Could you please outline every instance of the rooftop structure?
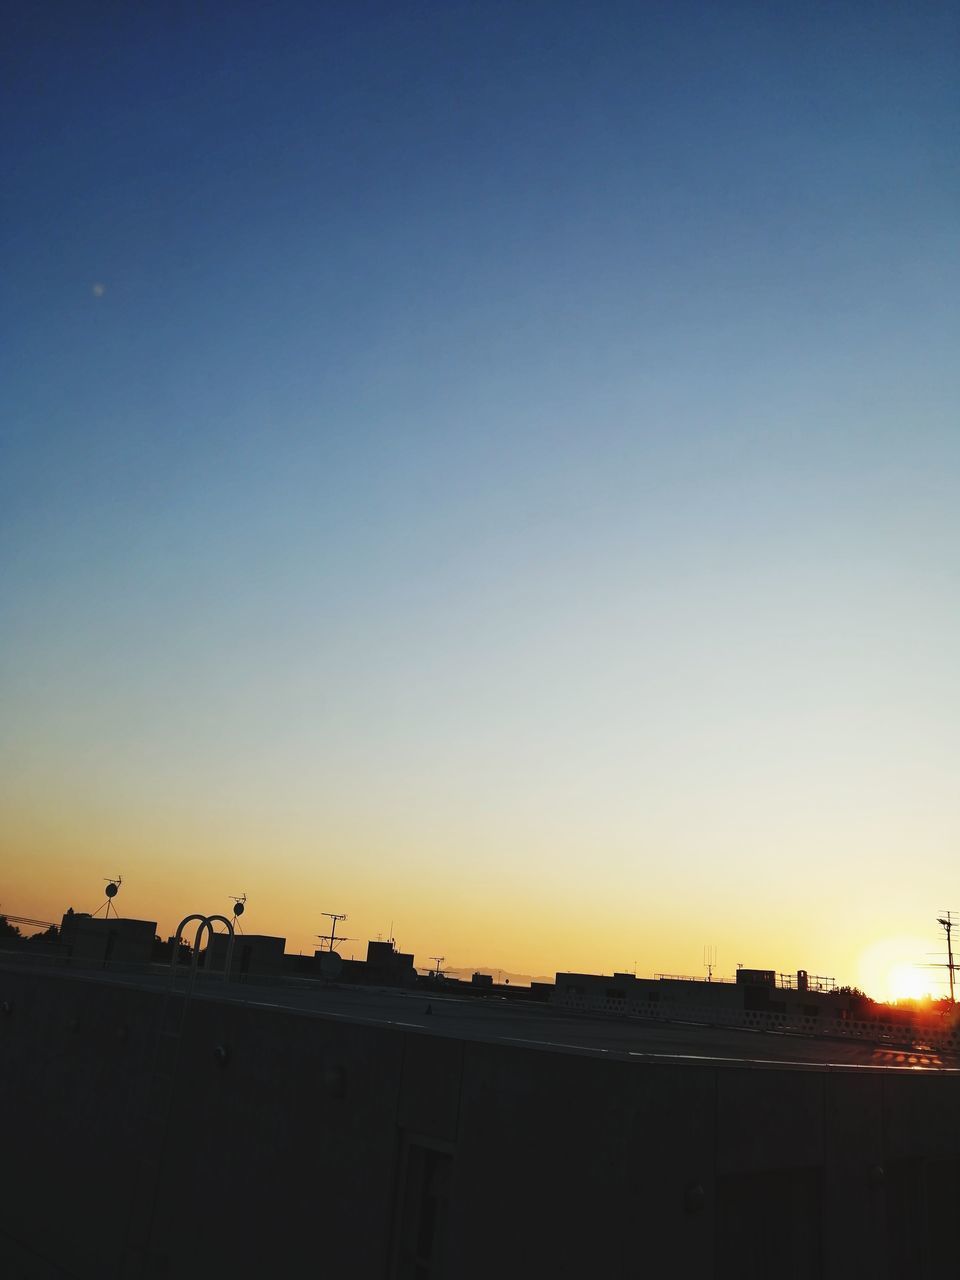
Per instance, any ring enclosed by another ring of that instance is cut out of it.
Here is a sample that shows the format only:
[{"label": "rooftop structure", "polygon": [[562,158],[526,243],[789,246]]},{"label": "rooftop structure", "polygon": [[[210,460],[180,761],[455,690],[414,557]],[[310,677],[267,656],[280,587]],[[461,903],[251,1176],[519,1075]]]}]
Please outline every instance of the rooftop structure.
[{"label": "rooftop structure", "polygon": [[205,967],[210,972],[223,972],[228,952],[232,952],[230,963],[230,980],[237,981],[271,980],[279,978],[282,973],[286,938],[265,935],[247,934],[234,936],[232,949],[229,935],[222,933],[213,933],[206,951]]},{"label": "rooftop structure", "polygon": [[68,910],[62,918],[59,935],[59,948],[62,955],[77,963],[132,966],[149,964],[151,960],[157,925],[155,921],[145,921],[104,915],[100,916]]}]

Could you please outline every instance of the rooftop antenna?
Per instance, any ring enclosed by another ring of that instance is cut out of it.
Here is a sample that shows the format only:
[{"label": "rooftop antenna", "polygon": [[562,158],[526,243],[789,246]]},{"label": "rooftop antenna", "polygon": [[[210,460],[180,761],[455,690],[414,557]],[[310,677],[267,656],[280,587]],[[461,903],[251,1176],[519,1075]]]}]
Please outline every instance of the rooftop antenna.
[{"label": "rooftop antenna", "polygon": [[106,901],[93,913],[93,917],[99,915],[100,911],[104,911],[104,918],[108,918],[112,909],[115,918],[120,918],[112,901],[119,891],[120,886],[122,882],[122,876],[118,876],[111,878],[105,878],[107,884],[106,893]]},{"label": "rooftop antenna", "polygon": [[441,966],[445,960],[445,956],[431,956],[430,959],[436,962],[436,968],[433,975],[438,979],[441,975]]},{"label": "rooftop antenna", "polygon": [[949,977],[950,1000],[951,1004],[955,1004],[955,982],[954,975],[955,967],[952,948],[952,930],[958,922],[953,920],[951,911],[947,911],[944,916],[938,917],[937,921],[943,928],[946,934],[948,957],[947,965]]},{"label": "rooftop antenna", "polygon": [[338,923],[348,918],[345,913],[323,912],[321,914],[331,919],[331,928],[329,934],[317,935],[321,943],[320,950],[323,951],[323,943],[327,942],[327,949],[332,953],[335,949],[336,942],[352,940],[344,936],[340,936],[336,934],[336,928]]},{"label": "rooftop antenna", "polygon": [[232,921],[235,931],[243,932],[242,928],[239,923],[239,917],[244,913],[247,896],[245,893],[240,895],[231,895],[234,900],[234,907]]},{"label": "rooftop antenna", "polygon": [[717,949],[715,945],[705,945],[703,955],[703,965],[707,970],[707,981],[712,982],[713,969],[717,966]]}]

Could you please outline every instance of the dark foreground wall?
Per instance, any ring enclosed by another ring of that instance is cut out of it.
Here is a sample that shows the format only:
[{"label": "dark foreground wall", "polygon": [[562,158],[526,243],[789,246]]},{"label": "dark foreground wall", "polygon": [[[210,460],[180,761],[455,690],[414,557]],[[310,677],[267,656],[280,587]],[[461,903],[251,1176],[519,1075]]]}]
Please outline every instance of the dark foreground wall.
[{"label": "dark foreground wall", "polygon": [[[37,1278],[344,1275],[352,1279],[498,1280],[511,1277],[715,1277],[718,1280],[890,1277],[893,1280],[957,1273],[953,1223],[960,1188],[960,1076],[707,1065],[649,1065],[496,1044],[458,1041],[288,1011],[197,999],[187,1009],[180,1042],[163,1040],[156,1058],[162,995],[63,975],[0,970],[0,1086],[3,1106],[3,1192],[0,1196],[0,1276]],[[173,1094],[167,1097],[163,1046],[180,1044]]]}]

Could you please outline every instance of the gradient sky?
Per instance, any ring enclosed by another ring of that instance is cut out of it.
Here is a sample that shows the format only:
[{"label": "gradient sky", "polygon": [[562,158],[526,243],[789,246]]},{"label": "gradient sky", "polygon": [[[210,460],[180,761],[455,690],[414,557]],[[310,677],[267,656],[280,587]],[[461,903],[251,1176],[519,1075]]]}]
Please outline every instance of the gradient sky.
[{"label": "gradient sky", "polygon": [[883,995],[889,969],[937,949],[936,912],[960,905],[960,322],[960,6],[936,3],[514,3],[102,5],[73,2],[9,11],[2,68],[4,162],[0,506],[0,906],[49,919],[102,902],[101,877],[123,873],[122,907],[171,931],[179,916],[249,894],[248,931],[280,933],[306,951],[327,910],[347,911],[356,946],[390,928],[418,957],[547,973],[562,969],[700,972],[704,943],[718,946],[721,973],[743,964],[829,973]]}]

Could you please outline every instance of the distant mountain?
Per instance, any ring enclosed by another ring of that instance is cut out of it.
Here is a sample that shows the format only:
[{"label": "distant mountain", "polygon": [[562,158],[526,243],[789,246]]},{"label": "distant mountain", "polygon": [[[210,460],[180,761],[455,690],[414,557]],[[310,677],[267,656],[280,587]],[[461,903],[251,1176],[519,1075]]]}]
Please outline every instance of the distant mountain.
[{"label": "distant mountain", "polygon": [[474,973],[491,975],[496,983],[508,981],[510,985],[530,986],[532,982],[540,982],[553,983],[556,975],[542,976],[532,976],[528,974],[516,973],[508,970],[482,966],[475,966],[468,968],[450,968],[443,970],[447,976],[469,981]]}]

